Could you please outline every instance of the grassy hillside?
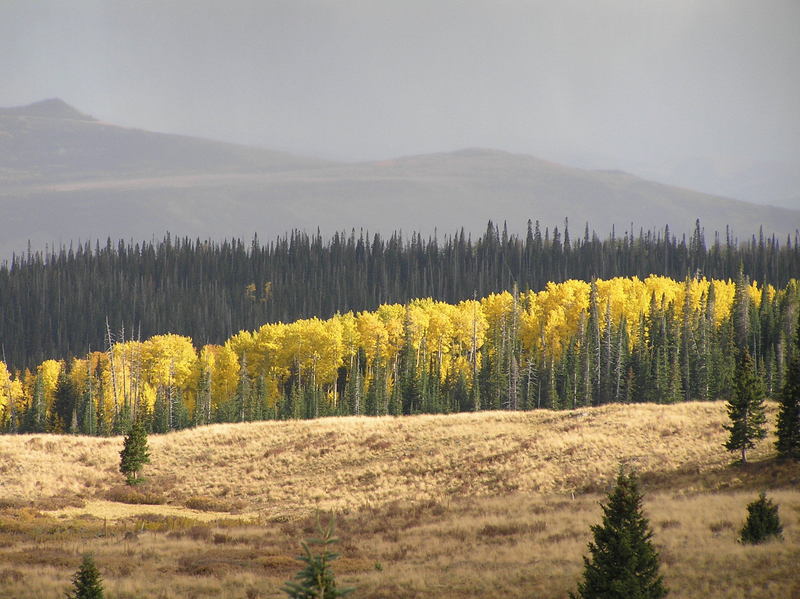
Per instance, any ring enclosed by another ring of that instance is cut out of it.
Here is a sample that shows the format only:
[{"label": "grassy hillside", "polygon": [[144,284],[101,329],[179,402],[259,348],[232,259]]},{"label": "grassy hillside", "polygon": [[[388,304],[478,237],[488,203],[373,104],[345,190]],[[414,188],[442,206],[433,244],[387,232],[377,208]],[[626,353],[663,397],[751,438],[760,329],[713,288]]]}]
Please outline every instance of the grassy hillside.
[{"label": "grassy hillside", "polygon": [[[342,556],[336,569],[341,581],[359,586],[355,597],[562,597],[575,586],[591,525],[599,520],[599,505],[620,462],[631,463],[641,472],[649,515],[672,597],[694,597],[703,592],[719,597],[792,597],[800,591],[795,575],[800,552],[800,465],[774,462],[770,438],[762,443],[748,466],[731,465],[731,456],[723,450],[725,411],[722,403],[692,403],[672,406],[630,405],[569,412],[508,413],[504,412],[397,418],[355,418],[213,426],[150,438],[152,464],[144,470],[150,482],[132,495],[122,486],[117,467],[121,439],[33,436],[0,437],[0,586],[17,598],[60,597],[84,550],[93,550],[113,597],[280,597],[279,587],[298,570],[297,541],[312,534],[315,510],[337,512]],[[780,505],[785,540],[760,547],[743,547],[735,541],[748,504],[763,487]],[[131,505],[144,499],[156,505]]]}]

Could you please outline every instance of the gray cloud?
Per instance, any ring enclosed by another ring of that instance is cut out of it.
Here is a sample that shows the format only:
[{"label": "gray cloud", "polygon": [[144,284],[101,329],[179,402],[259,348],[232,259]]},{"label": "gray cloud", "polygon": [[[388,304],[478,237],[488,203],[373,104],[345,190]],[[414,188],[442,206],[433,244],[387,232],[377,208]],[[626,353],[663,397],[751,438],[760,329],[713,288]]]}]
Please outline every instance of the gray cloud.
[{"label": "gray cloud", "polygon": [[682,171],[677,166],[700,157],[721,163],[720,174],[733,165],[764,163],[798,164],[800,150],[800,40],[800,4],[795,0],[774,1],[728,0],[613,1],[413,0],[160,1],[54,0],[5,0],[0,7],[0,105],[13,105],[56,96],[101,119],[132,126],[218,138],[334,158],[358,160],[476,146],[494,147],[587,166],[624,168],[664,179]]}]

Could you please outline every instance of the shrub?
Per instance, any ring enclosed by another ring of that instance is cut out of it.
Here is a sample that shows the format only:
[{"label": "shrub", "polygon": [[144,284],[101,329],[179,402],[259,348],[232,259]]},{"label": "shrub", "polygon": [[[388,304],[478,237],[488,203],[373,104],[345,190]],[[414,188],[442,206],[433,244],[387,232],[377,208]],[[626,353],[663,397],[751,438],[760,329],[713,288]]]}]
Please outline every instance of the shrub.
[{"label": "shrub", "polygon": [[136,488],[125,486],[120,486],[112,488],[108,491],[107,496],[109,500],[121,503],[134,504],[160,505],[166,503],[166,498],[161,494],[155,491],[141,488]]},{"label": "shrub", "polygon": [[747,505],[748,515],[746,522],[740,533],[740,539],[742,543],[749,544],[758,544],[762,543],[771,537],[781,537],[782,529],[778,514],[778,506],[774,504],[771,500],[767,499],[765,493],[761,492],[758,499]]}]

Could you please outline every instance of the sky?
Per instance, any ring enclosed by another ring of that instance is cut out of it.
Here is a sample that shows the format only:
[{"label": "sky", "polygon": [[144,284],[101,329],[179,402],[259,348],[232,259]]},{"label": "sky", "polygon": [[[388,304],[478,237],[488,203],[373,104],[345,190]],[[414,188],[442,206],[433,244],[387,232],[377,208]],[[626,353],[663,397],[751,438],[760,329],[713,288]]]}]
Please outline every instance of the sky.
[{"label": "sky", "polygon": [[135,0],[0,0],[0,106],[14,106],[56,96],[103,121],[158,131],[182,133],[341,160],[368,160],[473,147],[495,148],[591,168],[612,168],[741,198],[800,207],[800,4],[797,0],[524,0]]}]

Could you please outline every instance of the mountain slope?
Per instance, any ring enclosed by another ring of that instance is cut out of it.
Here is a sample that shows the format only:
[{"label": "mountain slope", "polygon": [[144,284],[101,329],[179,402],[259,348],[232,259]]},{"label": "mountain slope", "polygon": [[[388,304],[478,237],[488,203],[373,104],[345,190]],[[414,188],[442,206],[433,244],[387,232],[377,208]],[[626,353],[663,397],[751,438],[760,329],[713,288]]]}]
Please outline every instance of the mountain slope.
[{"label": "mountain slope", "polygon": [[64,181],[110,180],[132,177],[147,177],[194,173],[258,171],[262,172],[324,166],[324,161],[297,157],[288,154],[184,136],[159,133],[121,127],[98,121],[56,99],[16,108],[0,109],[0,185],[7,191],[20,191],[17,186],[25,187]]},{"label": "mountain slope", "polygon": [[56,100],[0,112],[0,257],[24,250],[29,238],[36,249],[47,243],[61,244],[80,238],[150,238],[170,230],[173,234],[217,238],[236,236],[269,238],[296,227],[327,232],[364,228],[373,231],[451,232],[463,226],[468,232],[483,232],[487,221],[507,222],[511,231],[523,232],[529,218],[551,227],[569,218],[573,235],[582,234],[585,222],[604,236],[614,225],[619,235],[630,227],[661,228],[668,223],[674,233],[691,232],[698,217],[708,233],[730,226],[737,235],[748,237],[762,225],[766,232],[786,236],[800,226],[800,211],[745,203],[654,183],[620,172],[592,171],[567,167],[527,156],[489,150],[469,150],[358,164],[341,164],[189,137],[128,129],[96,121]]}]

